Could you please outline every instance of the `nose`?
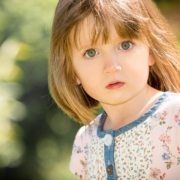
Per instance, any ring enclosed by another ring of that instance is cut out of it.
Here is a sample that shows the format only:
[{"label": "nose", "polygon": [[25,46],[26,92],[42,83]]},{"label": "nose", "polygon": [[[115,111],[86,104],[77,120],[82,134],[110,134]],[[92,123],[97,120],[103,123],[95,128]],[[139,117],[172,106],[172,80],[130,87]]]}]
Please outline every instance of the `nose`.
[{"label": "nose", "polygon": [[104,72],[105,74],[114,73],[118,71],[121,71],[122,69],[119,63],[118,56],[117,54],[112,54],[110,55],[106,55],[106,57],[104,57]]}]

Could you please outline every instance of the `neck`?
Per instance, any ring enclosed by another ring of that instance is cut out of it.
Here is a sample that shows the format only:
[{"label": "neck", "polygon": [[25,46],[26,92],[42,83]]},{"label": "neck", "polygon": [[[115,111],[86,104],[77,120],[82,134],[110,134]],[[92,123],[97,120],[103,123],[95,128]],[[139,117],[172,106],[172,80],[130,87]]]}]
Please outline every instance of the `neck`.
[{"label": "neck", "polygon": [[148,86],[147,90],[138,94],[134,97],[127,101],[121,104],[115,105],[102,104],[102,106],[107,114],[107,117],[103,127],[104,130],[111,129],[116,130],[132,122],[137,119],[150,109],[158,99],[159,99],[162,94],[163,93],[159,91],[152,88]]}]

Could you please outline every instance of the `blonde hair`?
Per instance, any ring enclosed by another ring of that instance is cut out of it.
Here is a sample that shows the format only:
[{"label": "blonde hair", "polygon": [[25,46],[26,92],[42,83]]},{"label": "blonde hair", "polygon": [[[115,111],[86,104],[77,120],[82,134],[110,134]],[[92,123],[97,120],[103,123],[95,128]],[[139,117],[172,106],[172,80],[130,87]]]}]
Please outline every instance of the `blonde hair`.
[{"label": "blonde hair", "polygon": [[151,0],[60,0],[56,8],[52,29],[51,44],[49,64],[49,84],[50,92],[56,103],[61,109],[75,120],[84,124],[88,124],[94,119],[94,108],[98,106],[99,102],[91,97],[84,91],[82,87],[77,85],[74,70],[72,63],[70,43],[69,36],[73,35],[74,42],[76,45],[78,33],[84,19],[91,15],[93,16],[95,22],[92,31],[92,43],[96,43],[100,35],[101,35],[104,42],[108,41],[110,30],[109,23],[111,22],[114,26],[117,32],[121,37],[130,39],[137,38],[142,39],[150,48],[157,62],[150,68],[148,82],[149,85],[159,90],[164,91],[180,92],[180,57],[177,43],[174,37],[161,14],[160,13],[157,8]]}]

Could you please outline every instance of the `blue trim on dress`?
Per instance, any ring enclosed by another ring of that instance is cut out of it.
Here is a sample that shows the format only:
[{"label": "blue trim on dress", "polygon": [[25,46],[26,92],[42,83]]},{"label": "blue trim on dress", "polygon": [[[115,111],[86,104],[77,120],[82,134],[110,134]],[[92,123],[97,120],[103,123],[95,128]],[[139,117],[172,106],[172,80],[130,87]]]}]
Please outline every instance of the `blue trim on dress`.
[{"label": "blue trim on dress", "polygon": [[113,129],[102,131],[101,128],[101,124],[105,113],[105,111],[103,111],[102,115],[101,115],[99,123],[100,125],[98,125],[97,130],[97,134],[99,138],[105,138],[103,137],[107,134],[111,134],[112,135],[113,133],[114,137],[115,137],[137,126],[143,122],[152,114],[153,114],[164,101],[171,93],[172,92],[166,91],[168,92],[164,92],[157,102],[153,105],[154,106],[150,108],[146,113],[136,120],[122,127],[117,130],[111,130]]}]

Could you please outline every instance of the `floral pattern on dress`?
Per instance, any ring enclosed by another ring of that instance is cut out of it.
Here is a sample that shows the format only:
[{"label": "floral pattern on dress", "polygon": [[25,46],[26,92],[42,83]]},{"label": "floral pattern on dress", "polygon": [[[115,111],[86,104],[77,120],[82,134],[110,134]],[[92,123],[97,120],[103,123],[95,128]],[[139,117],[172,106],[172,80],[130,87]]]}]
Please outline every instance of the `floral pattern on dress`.
[{"label": "floral pattern on dress", "polygon": [[[145,121],[129,130],[115,137],[114,155],[114,159],[117,176],[117,180],[156,180],[179,180],[180,174],[180,100],[180,95],[174,95],[176,94],[170,96],[165,100],[163,102],[154,113],[150,114]],[[104,139],[97,136],[97,125],[94,124],[90,127],[76,138],[73,148],[72,161],[72,166],[71,171],[82,180],[107,180],[106,169],[104,159]]]},{"label": "floral pattern on dress", "polygon": [[174,116],[174,121],[178,123],[178,126],[180,126],[180,115],[179,117],[180,113],[180,109],[177,115],[176,113]]},{"label": "floral pattern on dress", "polygon": [[[168,126],[165,134],[164,132],[160,137],[160,139],[159,137],[160,142],[162,142],[162,146],[165,151],[162,155],[162,157],[166,165],[166,168],[169,169],[170,169],[173,164],[178,164],[178,160],[180,157],[176,157],[172,152],[170,148],[171,140],[171,138],[169,134],[168,136],[168,132],[172,130],[173,127],[172,126]],[[178,146],[177,149],[178,151]]]},{"label": "floral pattern on dress", "polygon": [[[151,130],[149,122],[150,121],[146,121],[139,125],[135,128],[126,132],[115,139],[115,147],[114,158],[116,166],[117,176],[118,174],[118,179],[128,180],[128,179],[132,180],[136,179],[147,180],[148,178],[148,174],[150,173],[150,169],[152,162],[151,163],[152,156],[151,139],[151,135],[150,130]],[[143,139],[147,139],[144,142]]]},{"label": "floral pattern on dress", "polygon": [[97,135],[92,134],[91,137],[91,146],[89,148],[88,152],[88,157],[87,161],[88,167],[87,166],[88,173],[87,178],[88,176],[88,180],[101,180],[106,179],[106,173],[104,158],[104,143],[103,138],[101,139],[96,136]]},{"label": "floral pattern on dress", "polygon": [[151,177],[158,180],[164,180],[164,179],[166,175],[166,173],[164,173],[162,174],[160,169],[154,168],[155,169],[151,169],[150,177]]},{"label": "floral pattern on dress", "polygon": [[73,148],[73,152],[78,154],[83,152],[82,148],[80,146],[76,146],[76,144],[74,142]]},{"label": "floral pattern on dress", "polygon": [[[88,145],[87,141],[86,143],[83,147],[81,143],[81,145],[79,145],[79,141],[77,142],[76,140],[73,145],[73,154],[82,155],[80,154],[84,155],[79,157],[82,157],[78,160],[80,165],[81,165],[81,172],[74,172],[74,174],[82,180],[86,180],[86,177],[85,177],[87,174],[87,161],[88,149]],[[83,142],[84,141],[84,137],[82,133],[80,136],[80,142]],[[89,136],[92,131],[92,127],[91,127],[89,128],[88,129],[88,134]]]},{"label": "floral pattern on dress", "polygon": [[[82,170],[81,171],[82,173],[75,172],[75,175],[79,177],[81,180],[85,180],[83,176],[83,174],[87,174],[86,166],[87,156],[84,156],[82,161],[81,159],[79,160],[81,165],[82,165]],[[74,150],[73,148],[74,153],[75,153],[79,154],[84,152],[86,155],[88,153],[87,148],[88,148],[87,144],[85,147],[84,145],[84,150],[83,150],[78,146],[74,145]]]},{"label": "floral pattern on dress", "polygon": [[151,116],[154,120],[155,121],[159,122],[160,125],[164,125],[166,123],[165,119],[168,113],[166,112],[168,111],[164,111],[162,112],[158,112]]},{"label": "floral pattern on dress", "polygon": [[[179,161],[180,159],[180,155],[179,156],[176,154],[180,154],[180,147],[178,145],[177,147],[177,151],[173,151],[172,152],[172,138],[175,138],[171,136],[175,130],[174,128],[178,128],[175,126],[166,126],[163,133],[160,134],[159,139],[161,146],[164,151],[161,155],[160,155],[164,163],[167,170],[166,172],[174,166],[179,165],[180,165]],[[166,173],[160,172],[163,170],[159,169],[160,167],[158,168],[151,168],[150,178],[151,176],[153,179],[164,180],[166,176]],[[177,122],[179,121],[179,113],[172,116],[174,117],[174,121]],[[164,119],[165,123],[159,123],[160,125],[165,124],[167,123],[165,122],[169,120],[168,119]],[[157,124],[156,124],[152,127],[154,128],[158,128]],[[169,111],[163,111],[167,113],[162,113],[165,115],[169,114],[167,112]],[[157,122],[157,119],[153,118],[154,122]],[[178,112],[180,112],[179,110]],[[154,148],[156,148],[155,146]],[[174,150],[174,147],[173,149]]]}]

